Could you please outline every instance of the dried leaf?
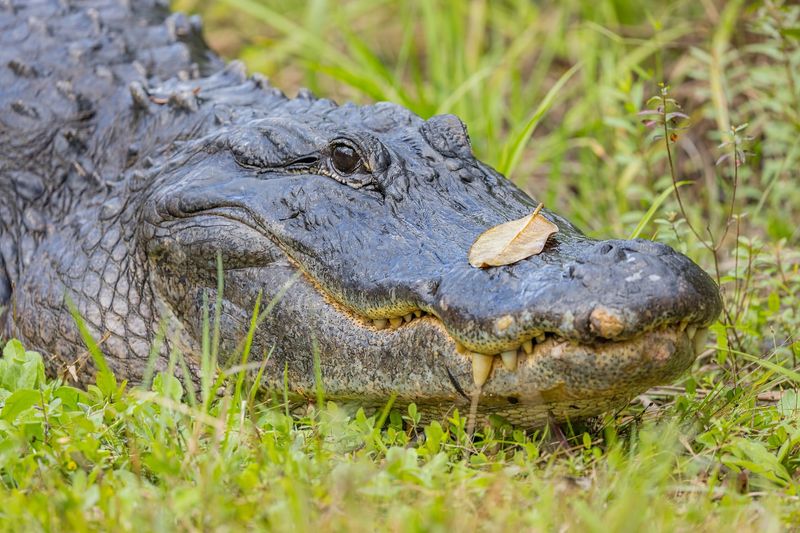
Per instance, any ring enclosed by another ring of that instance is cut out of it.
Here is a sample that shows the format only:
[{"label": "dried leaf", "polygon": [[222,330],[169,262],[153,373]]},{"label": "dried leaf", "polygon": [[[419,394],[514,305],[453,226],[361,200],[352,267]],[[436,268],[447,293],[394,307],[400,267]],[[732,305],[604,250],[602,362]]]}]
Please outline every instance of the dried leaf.
[{"label": "dried leaf", "polygon": [[540,203],[532,214],[520,219],[507,222],[491,228],[480,235],[470,248],[468,259],[472,266],[482,268],[492,266],[508,265],[537,254],[541,253],[548,238],[559,230],[557,226],[538,213],[544,205]]}]

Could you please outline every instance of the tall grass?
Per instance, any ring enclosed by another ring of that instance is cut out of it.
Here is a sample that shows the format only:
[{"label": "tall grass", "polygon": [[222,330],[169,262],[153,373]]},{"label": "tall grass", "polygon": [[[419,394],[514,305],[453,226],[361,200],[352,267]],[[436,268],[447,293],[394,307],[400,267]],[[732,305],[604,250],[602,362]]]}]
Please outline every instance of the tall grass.
[{"label": "tall grass", "polygon": [[[241,530],[256,527],[284,530],[684,530],[775,531],[800,526],[800,413],[798,407],[800,223],[800,6],[768,2],[566,0],[562,2],[421,0],[402,4],[388,1],[178,0],[175,7],[205,14],[208,40],[229,57],[240,57],[290,94],[304,85],[321,95],[364,102],[390,99],[426,116],[452,111],[466,120],[477,154],[594,236],[637,236],[664,241],[693,257],[721,282],[726,311],[692,370],[678,383],[649,391],[623,412],[564,429],[566,441],[552,438],[547,428],[529,433],[497,421],[469,440],[463,413],[424,425],[414,405],[402,411],[390,407],[372,416],[324,401],[323,375],[316,400],[301,412],[291,412],[283,398],[257,395],[258,375],[247,374],[250,344],[245,340],[230,369],[218,369],[218,303],[208,301],[200,402],[183,392],[192,385],[163,372],[134,389],[106,374],[85,392],[43,377],[41,357],[10,341],[0,362],[0,525],[7,529],[100,530]],[[250,330],[272,308],[256,304]],[[686,117],[673,115],[664,98],[672,98]],[[176,353],[169,367],[186,365]]]}]

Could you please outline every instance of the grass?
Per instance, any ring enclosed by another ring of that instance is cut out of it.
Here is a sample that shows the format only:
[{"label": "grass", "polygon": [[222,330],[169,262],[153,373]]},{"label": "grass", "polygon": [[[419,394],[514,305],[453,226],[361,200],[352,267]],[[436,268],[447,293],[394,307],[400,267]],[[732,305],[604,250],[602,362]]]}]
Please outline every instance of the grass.
[{"label": "grass", "polygon": [[414,407],[368,415],[319,400],[300,414],[258,396],[252,378],[233,373],[221,397],[212,395],[217,333],[206,327],[205,379],[198,404],[170,374],[156,374],[151,384],[131,388],[104,371],[86,392],[44,377],[41,357],[11,340],[0,363],[0,528],[20,530],[241,530],[259,527],[281,530],[581,530],[598,531],[779,530],[800,528],[799,300],[800,288],[800,41],[800,7],[767,2],[569,0],[544,4],[522,0],[430,0],[402,4],[379,0],[323,1],[177,0],[177,8],[204,13],[208,41],[230,58],[237,56],[291,94],[303,85],[322,95],[362,102],[391,99],[425,116],[453,111],[467,122],[476,153],[595,237],[641,236],[668,243],[702,264],[721,284],[726,308],[696,364],[678,383],[653,389],[622,412],[564,429],[566,442],[552,438],[547,428],[529,432],[499,424],[480,429],[473,443],[466,436],[464,414],[424,424]]}]

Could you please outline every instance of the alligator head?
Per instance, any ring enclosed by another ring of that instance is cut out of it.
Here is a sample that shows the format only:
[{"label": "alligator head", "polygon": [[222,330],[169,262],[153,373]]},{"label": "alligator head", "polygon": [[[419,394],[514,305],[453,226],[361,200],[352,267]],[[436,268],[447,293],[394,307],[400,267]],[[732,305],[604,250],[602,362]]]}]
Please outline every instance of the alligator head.
[{"label": "alligator head", "polygon": [[378,405],[394,393],[402,400],[442,410],[461,405],[480,387],[480,413],[497,413],[514,422],[530,424],[552,417],[587,416],[624,403],[648,387],[674,379],[691,364],[704,338],[704,329],[718,316],[721,304],[717,286],[695,263],[667,246],[646,240],[592,240],[554,212],[543,213],[560,228],[541,253],[508,266],[481,269],[470,266],[467,252],[478,235],[494,225],[530,214],[538,203],[472,154],[466,127],[452,114],[423,120],[396,104],[338,106],[327,100],[252,98],[234,110],[212,91],[205,95],[216,125],[201,138],[172,145],[168,162],[150,171],[155,177],[142,204],[137,242],[148,263],[154,291],[186,326],[190,345],[200,338],[206,300],[215,301],[218,253],[225,268],[221,334],[228,350],[242,343],[258,295],[278,301],[255,333],[253,358],[270,355],[265,375],[271,384],[282,389],[285,370],[291,392],[314,394],[314,354],[318,354],[326,397]]}]

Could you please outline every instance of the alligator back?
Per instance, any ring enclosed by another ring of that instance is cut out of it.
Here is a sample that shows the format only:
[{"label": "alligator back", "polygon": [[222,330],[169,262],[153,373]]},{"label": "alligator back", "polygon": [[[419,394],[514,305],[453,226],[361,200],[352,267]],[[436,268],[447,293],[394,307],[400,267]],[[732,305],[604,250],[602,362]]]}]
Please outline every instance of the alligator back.
[{"label": "alligator back", "polygon": [[199,76],[201,71],[218,68],[223,64],[206,50],[199,33],[199,19],[168,13],[166,6],[147,0],[131,4],[116,0],[93,0],[89,2],[29,1],[0,0],[0,308],[8,302],[13,282],[32,260],[38,242],[67,216],[87,205],[105,201],[109,190],[120,180],[123,171],[153,147],[170,141],[181,127],[153,128],[145,118],[146,102],[137,107],[135,100],[150,98],[143,88],[177,76],[184,79]]}]

